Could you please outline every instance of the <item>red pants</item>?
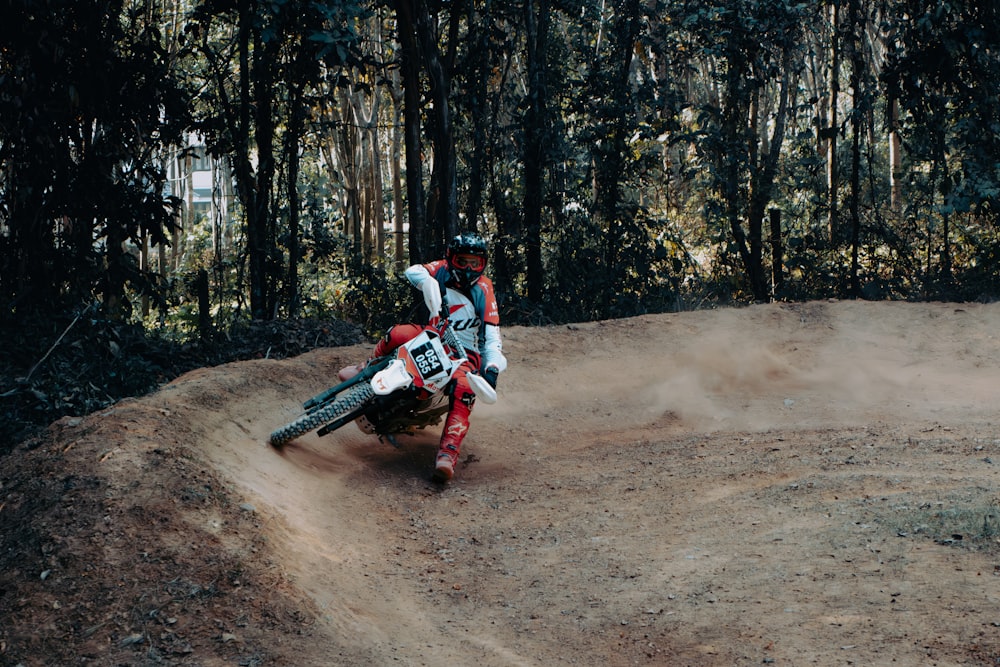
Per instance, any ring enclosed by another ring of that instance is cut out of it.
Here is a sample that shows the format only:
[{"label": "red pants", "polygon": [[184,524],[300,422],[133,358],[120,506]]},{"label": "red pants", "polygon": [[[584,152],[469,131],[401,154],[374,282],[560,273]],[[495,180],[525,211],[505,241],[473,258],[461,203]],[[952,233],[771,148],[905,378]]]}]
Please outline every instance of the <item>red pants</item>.
[{"label": "red pants", "polygon": [[[453,465],[457,464],[462,442],[469,428],[469,419],[475,400],[475,394],[471,388],[467,378],[467,372],[477,370],[479,363],[479,354],[467,351],[469,359],[460,366],[453,377],[449,402],[449,410],[441,437],[439,453],[446,453],[451,457]],[[391,328],[376,346],[373,353],[373,357],[384,357],[422,332],[424,327],[414,324],[400,324]]]}]

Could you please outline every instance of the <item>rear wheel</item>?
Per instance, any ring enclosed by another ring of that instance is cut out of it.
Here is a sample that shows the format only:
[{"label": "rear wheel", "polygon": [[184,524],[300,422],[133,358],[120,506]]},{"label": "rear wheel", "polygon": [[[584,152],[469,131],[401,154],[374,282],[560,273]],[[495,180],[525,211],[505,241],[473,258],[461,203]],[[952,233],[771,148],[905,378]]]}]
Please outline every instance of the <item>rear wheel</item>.
[{"label": "rear wheel", "polygon": [[336,428],[361,414],[362,409],[374,395],[374,391],[369,383],[362,383],[352,387],[343,393],[328,405],[304,415],[271,433],[269,440],[272,446],[279,447],[296,438],[308,432],[334,422],[339,422]]}]

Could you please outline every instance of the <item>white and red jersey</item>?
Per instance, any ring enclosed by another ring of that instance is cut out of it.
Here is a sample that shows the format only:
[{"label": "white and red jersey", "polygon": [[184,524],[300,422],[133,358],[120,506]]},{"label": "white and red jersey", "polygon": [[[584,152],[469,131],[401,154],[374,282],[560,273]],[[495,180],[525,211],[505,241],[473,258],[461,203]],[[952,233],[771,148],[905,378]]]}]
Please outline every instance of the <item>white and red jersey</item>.
[{"label": "white and red jersey", "polygon": [[502,344],[499,327],[499,311],[491,280],[483,275],[467,290],[458,289],[452,283],[447,261],[442,259],[430,263],[413,265],[406,270],[404,274],[411,284],[419,288],[425,279],[435,280],[446,289],[446,301],[448,305],[452,327],[460,343],[467,349],[481,355],[481,368],[495,367],[501,372],[506,369],[507,362],[502,352]]}]

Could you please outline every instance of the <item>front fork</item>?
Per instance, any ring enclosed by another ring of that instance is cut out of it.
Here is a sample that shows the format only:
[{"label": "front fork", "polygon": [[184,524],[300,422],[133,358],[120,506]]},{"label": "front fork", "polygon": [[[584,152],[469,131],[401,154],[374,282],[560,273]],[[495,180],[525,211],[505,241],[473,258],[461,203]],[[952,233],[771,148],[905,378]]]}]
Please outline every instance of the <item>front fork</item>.
[{"label": "front fork", "polygon": [[312,412],[320,408],[331,401],[341,392],[363,381],[370,381],[373,376],[388,365],[393,357],[382,357],[371,362],[355,376],[315,396],[303,403],[303,408],[308,412]]}]

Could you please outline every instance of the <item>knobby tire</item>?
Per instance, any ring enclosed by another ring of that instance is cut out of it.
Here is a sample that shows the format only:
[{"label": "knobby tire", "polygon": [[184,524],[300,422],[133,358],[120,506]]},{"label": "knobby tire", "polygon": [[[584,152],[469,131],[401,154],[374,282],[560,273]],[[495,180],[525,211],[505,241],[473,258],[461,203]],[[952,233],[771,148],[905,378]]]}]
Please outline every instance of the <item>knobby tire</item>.
[{"label": "knobby tire", "polygon": [[310,413],[305,414],[294,421],[274,431],[270,436],[270,444],[275,447],[279,447],[296,438],[306,433],[338,420],[346,421],[356,413],[360,414],[359,408],[365,405],[374,395],[374,391],[369,383],[362,383],[352,387],[328,405]]}]

